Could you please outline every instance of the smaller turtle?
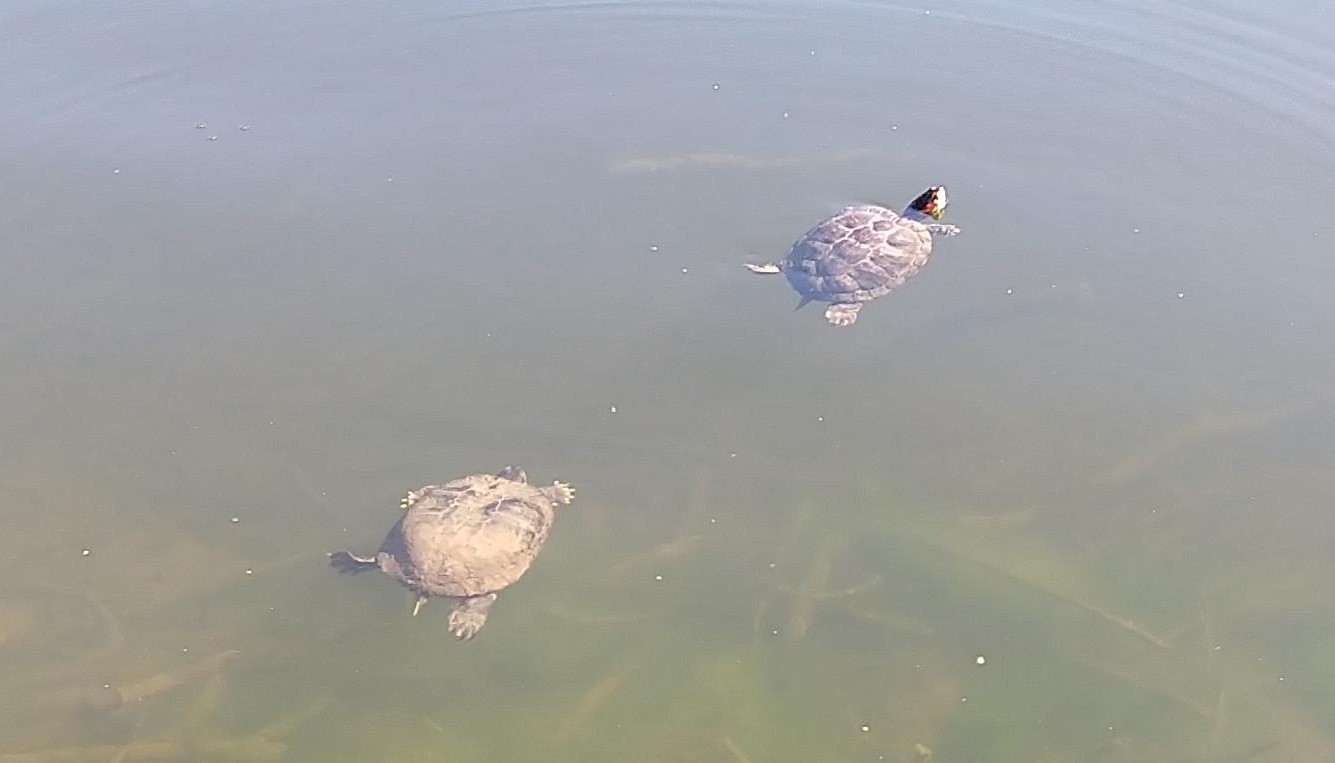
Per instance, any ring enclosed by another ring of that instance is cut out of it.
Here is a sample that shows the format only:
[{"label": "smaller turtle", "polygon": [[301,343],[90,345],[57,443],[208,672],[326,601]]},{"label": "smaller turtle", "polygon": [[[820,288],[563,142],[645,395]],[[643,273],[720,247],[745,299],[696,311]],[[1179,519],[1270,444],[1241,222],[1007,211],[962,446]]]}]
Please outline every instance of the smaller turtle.
[{"label": "smaller turtle", "polygon": [[953,236],[959,232],[958,226],[938,223],[948,203],[945,186],[933,186],[918,196],[901,213],[877,204],[851,206],[819,223],[794,243],[784,261],[762,265],[746,264],[749,271],[759,274],[784,274],[800,296],[799,309],[814,300],[831,303],[824,314],[828,322],[837,326],[850,326],[855,322],[862,304],[888,293],[919,272],[927,263],[932,253],[933,235]]},{"label": "smaller turtle", "polygon": [[410,491],[400,504],[406,510],[387,535],[374,558],[363,558],[346,551],[329,553],[330,565],[344,573],[357,573],[377,568],[418,594],[413,616],[430,597],[445,597],[458,601],[448,620],[448,630],[460,640],[471,639],[482,628],[498,592],[519,580],[527,571],[547,539],[555,517],[555,507],[571,503],[574,488],[559,481],[544,487],[531,486],[523,469],[508,467],[495,474],[476,474]]}]

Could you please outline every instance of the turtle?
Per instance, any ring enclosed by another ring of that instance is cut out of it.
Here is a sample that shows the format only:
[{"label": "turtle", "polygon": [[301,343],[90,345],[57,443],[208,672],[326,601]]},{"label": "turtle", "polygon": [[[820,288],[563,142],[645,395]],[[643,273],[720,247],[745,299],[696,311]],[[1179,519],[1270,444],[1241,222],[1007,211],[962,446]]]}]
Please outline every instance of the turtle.
[{"label": "turtle", "polygon": [[330,565],[342,573],[358,573],[378,568],[417,594],[414,617],[431,596],[449,598],[457,602],[448,619],[448,631],[460,640],[472,639],[483,626],[499,591],[515,583],[527,572],[548,537],[559,506],[571,503],[575,489],[559,481],[543,487],[529,485],[524,469],[509,466],[494,474],[475,474],[411,491],[399,502],[404,512],[390,530],[374,557],[359,557],[346,550],[329,553]]},{"label": "turtle", "polygon": [[928,188],[899,213],[877,203],[849,206],[814,226],[793,244],[783,261],[759,265],[746,263],[745,268],[756,274],[784,274],[800,296],[798,310],[813,300],[831,303],[825,312],[826,321],[835,326],[851,326],[856,320],[863,303],[884,295],[902,284],[925,266],[932,253],[933,235],[954,236],[961,230],[957,226],[939,223],[948,203],[946,187],[937,185]]}]

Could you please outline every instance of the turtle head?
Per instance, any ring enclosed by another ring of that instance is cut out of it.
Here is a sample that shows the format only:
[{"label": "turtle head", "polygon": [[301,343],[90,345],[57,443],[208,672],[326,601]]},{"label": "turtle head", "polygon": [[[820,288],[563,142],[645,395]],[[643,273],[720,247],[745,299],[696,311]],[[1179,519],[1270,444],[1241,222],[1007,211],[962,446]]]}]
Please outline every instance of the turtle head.
[{"label": "turtle head", "polygon": [[911,202],[905,212],[906,216],[926,216],[936,220],[941,219],[949,202],[945,186],[932,186],[925,191]]}]

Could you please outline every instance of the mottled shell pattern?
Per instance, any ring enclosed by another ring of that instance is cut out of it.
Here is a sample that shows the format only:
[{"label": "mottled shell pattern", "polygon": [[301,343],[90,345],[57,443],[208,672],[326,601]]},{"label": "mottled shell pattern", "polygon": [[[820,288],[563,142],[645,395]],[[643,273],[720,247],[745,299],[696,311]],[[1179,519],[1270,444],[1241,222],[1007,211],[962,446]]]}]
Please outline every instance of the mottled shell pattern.
[{"label": "mottled shell pattern", "polygon": [[496,592],[516,582],[526,572],[547,539],[555,517],[555,504],[568,503],[574,491],[560,483],[542,489],[528,484],[521,471],[515,470],[516,479],[502,475],[480,474],[455,479],[442,485],[429,485],[409,493],[401,504],[406,511],[382,542],[376,561],[384,572],[420,594],[429,596],[466,597]]},{"label": "mottled shell pattern", "polygon": [[884,295],[920,271],[931,256],[933,236],[925,224],[878,205],[859,205],[848,207],[815,226],[793,245],[783,264],[783,271],[793,288],[807,298],[836,303],[865,302]]}]

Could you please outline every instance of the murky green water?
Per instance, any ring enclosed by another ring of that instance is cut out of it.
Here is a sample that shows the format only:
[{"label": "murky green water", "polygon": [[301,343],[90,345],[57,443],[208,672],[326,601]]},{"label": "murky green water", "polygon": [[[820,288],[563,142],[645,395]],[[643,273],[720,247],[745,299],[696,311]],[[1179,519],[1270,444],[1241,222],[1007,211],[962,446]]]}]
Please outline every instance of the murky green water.
[{"label": "murky green water", "polygon": [[[293,2],[10,3],[0,14],[0,557],[0,761],[271,760],[516,761],[1335,761],[1335,471],[1335,222],[1335,10],[1315,0],[1286,0],[1268,13],[1234,0],[894,4],[878,2]],[[442,602],[410,619],[411,595],[380,574],[341,579],[324,565],[327,549],[374,549],[406,488],[512,463],[580,488],[530,575],[502,596],[475,642],[449,641]],[[779,256],[800,232],[841,205],[871,199],[901,204],[930,183],[948,183],[961,236],[941,242],[927,271],[839,331],[777,281],[749,277],[738,265]]]}]

